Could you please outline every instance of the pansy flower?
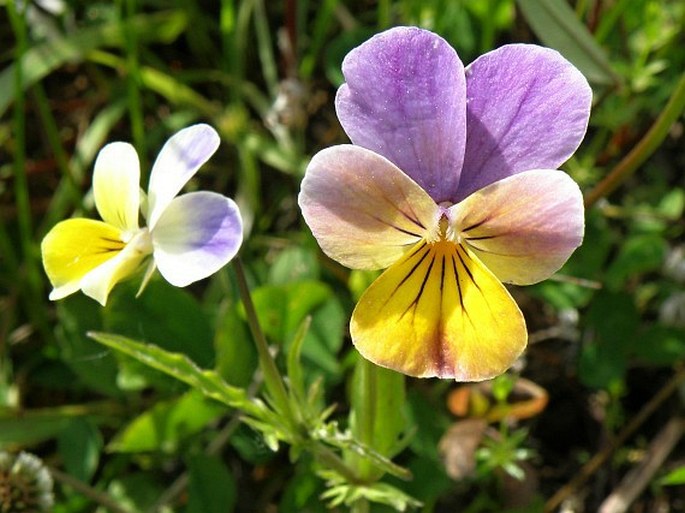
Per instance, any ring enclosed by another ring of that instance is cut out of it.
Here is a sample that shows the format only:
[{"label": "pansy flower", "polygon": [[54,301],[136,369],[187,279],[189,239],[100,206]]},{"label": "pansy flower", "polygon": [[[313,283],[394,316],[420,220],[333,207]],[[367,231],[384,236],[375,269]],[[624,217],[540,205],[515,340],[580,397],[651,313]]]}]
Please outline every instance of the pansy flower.
[{"label": "pansy flower", "polygon": [[[58,300],[79,290],[104,305],[113,286],[137,270],[146,258],[152,254],[148,275],[156,268],[170,284],[182,287],[213,274],[234,257],[242,243],[242,221],[238,208],[232,200],[217,193],[203,191],[177,195],[187,182],[218,148],[220,139],[215,130],[208,125],[198,124],[179,131],[166,142],[152,167],[147,196],[140,189],[140,163],[135,149],[128,143],[116,142],[106,145],[99,153],[94,166],[93,187],[95,205],[103,221],[79,218],[59,222],[43,239],[41,248],[44,268],[53,286],[49,299]],[[146,226],[139,226],[139,212],[143,216]]]},{"label": "pansy flower", "polygon": [[524,317],[502,282],[523,285],[543,281],[559,269],[583,240],[584,212],[579,186],[565,173],[556,169],[577,149],[587,129],[592,92],[584,76],[556,51],[526,44],[507,45],[481,56],[465,69],[453,48],[436,34],[413,27],[397,27],[377,35],[347,54],[342,66],[345,79],[336,96],[336,110],[341,123],[353,144],[335,146],[317,153],[308,165],[298,200],[305,219],[326,255],[348,267],[368,270],[388,268],[367,289],[356,306],[350,322],[351,339],[360,353],[374,363],[412,376],[452,378],[465,381],[488,379],[505,371],[523,351],[528,340]]}]

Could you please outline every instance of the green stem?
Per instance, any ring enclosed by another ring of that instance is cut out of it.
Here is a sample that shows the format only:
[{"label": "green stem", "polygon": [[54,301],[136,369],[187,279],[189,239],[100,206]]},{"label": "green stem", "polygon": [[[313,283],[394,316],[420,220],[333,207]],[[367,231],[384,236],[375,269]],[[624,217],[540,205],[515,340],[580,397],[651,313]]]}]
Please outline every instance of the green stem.
[{"label": "green stem", "polygon": [[[355,416],[355,422],[353,426],[353,433],[360,442],[369,447],[375,448],[374,428],[377,409],[377,386],[378,382],[377,367],[370,362],[363,358],[358,358],[356,370],[354,377],[356,390],[354,396],[355,401],[352,406]],[[374,468],[369,460],[361,457],[355,457],[355,467],[360,477],[366,480],[377,479],[379,475],[374,475]],[[351,505],[351,513],[369,513],[370,507],[368,500],[360,498]]]},{"label": "green stem", "polygon": [[14,103],[14,136],[16,140],[14,155],[14,191],[17,210],[18,225],[22,251],[28,269],[32,267],[33,253],[31,239],[32,229],[30,199],[26,174],[26,150],[25,99],[23,81],[23,69],[22,60],[27,48],[27,38],[24,12],[19,13],[14,3],[10,2],[8,6],[9,17],[16,38],[15,59],[18,64],[15,68],[14,81],[15,98]]},{"label": "green stem", "polygon": [[233,261],[240,297],[245,309],[248,324],[254,339],[258,354],[261,369],[264,375],[264,382],[273,402],[274,406],[278,413],[285,416],[294,428],[295,424],[290,406],[289,397],[283,380],[269,349],[267,341],[261,328],[247,282],[241,259],[237,256]]},{"label": "green stem", "polygon": [[362,481],[355,471],[348,465],[334,452],[328,447],[317,441],[308,448],[318,461],[326,467],[335,471],[341,476],[345,478],[348,483],[353,484],[362,482]]},{"label": "green stem", "polygon": [[55,481],[57,481],[72,488],[80,494],[98,504],[104,507],[113,513],[133,513],[138,510],[131,510],[120,505],[118,500],[107,494],[90,486],[86,483],[74,477],[55,468],[49,468],[49,471]]},{"label": "green stem", "polygon": [[685,108],[685,74],[684,72],[675,88],[667,104],[650,129],[640,141],[613,169],[597,186],[586,195],[585,200],[586,209],[594,205],[598,200],[614,191],[617,187],[654,153],[666,137],[671,126],[678,118]]},{"label": "green stem", "polygon": [[55,118],[50,109],[49,101],[44,89],[42,82],[38,82],[32,87],[33,96],[35,103],[44,131],[58,167],[62,175],[62,182],[65,186],[65,194],[68,198],[70,204],[73,208],[77,208],[81,206],[82,202],[80,186],[70,167],[68,156],[61,143],[60,139],[59,130]]},{"label": "green stem", "polygon": [[[377,403],[378,367],[363,358],[358,359],[355,376],[354,375],[356,391],[353,407],[355,415],[354,432],[355,437],[363,444],[374,449],[375,443],[374,428],[376,421]],[[361,477],[367,479],[371,478],[373,473],[373,467],[367,459],[358,458],[357,469]]]},{"label": "green stem", "polygon": [[[19,276],[20,284],[25,275],[25,284],[17,290],[27,315],[31,320],[32,325],[39,331],[46,341],[52,340],[52,331],[49,325],[45,309],[35,307],[41,304],[43,287],[43,280],[38,261],[38,251],[34,241],[30,194],[26,172],[26,128],[25,109],[26,101],[24,89],[23,61],[28,45],[25,12],[25,5],[19,13],[14,2],[8,2],[8,11],[11,25],[17,42],[15,50],[16,64],[14,78],[14,90],[15,94],[13,123],[15,140],[14,163],[14,191],[17,210],[19,245],[21,249],[21,260],[16,260],[14,252],[7,253],[7,261],[19,264],[11,271]],[[5,246],[7,234],[0,229],[0,235],[3,239],[1,246]]]},{"label": "green stem", "polygon": [[[127,68],[127,93],[129,112],[133,140],[141,160],[141,170],[144,174],[148,168],[147,162],[146,139],[143,110],[140,89],[142,83],[140,69],[138,51],[137,34],[134,28],[127,28],[127,21],[134,18],[136,11],[136,0],[122,0],[124,5],[120,6],[122,31],[124,32]],[[146,180],[144,175],[141,180]]]}]

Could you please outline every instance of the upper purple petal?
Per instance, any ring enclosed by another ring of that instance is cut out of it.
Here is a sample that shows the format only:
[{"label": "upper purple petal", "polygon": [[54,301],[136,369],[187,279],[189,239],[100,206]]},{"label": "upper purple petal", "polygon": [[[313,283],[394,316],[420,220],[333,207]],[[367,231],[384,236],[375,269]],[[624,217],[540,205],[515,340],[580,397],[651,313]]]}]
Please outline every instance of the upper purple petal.
[{"label": "upper purple petal", "polygon": [[508,176],[531,169],[556,169],[572,155],[584,137],[589,119],[592,97],[592,91],[585,77],[569,62],[556,51],[533,45],[516,44],[507,45],[483,55],[467,67],[467,137],[464,163],[456,201],[461,200],[476,190]]},{"label": "upper purple petal", "polygon": [[466,88],[463,65],[453,48],[442,38],[431,32],[411,27],[398,27],[380,33],[350,52],[343,61],[342,70],[347,82],[339,88],[336,100],[337,114],[344,129],[353,143],[374,151],[390,160],[427,191],[436,202],[452,200],[456,194],[464,154],[466,118],[465,109]]}]

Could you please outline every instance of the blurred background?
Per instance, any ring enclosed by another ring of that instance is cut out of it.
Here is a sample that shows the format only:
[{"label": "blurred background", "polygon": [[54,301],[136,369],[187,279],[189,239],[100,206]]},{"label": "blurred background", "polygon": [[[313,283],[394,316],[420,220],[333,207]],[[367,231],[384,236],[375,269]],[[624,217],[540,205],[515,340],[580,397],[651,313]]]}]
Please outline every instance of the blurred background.
[{"label": "blurred background", "polygon": [[[585,143],[563,168],[580,184],[588,200],[585,243],[556,277],[536,286],[511,289],[529,323],[530,348],[511,373],[480,386],[433,380],[407,380],[406,404],[399,406],[409,438],[395,461],[413,471],[413,480],[393,484],[423,503],[423,512],[685,512],[685,444],[682,440],[685,391],[685,147],[681,75],[685,72],[685,2],[674,0],[330,0],[4,1],[0,10],[0,452],[28,451],[42,458],[54,477],[55,512],[329,512],[320,495],[326,490],[306,455],[291,464],[286,447],[275,453],[238,416],[175,381],[85,337],[89,329],[119,333],[187,355],[201,367],[216,369],[229,383],[254,390],[260,385],[256,357],[230,268],[183,291],[155,278],[140,299],[134,299],[139,277],[116,287],[106,308],[79,294],[58,303],[48,301],[49,286],[40,259],[40,240],[55,223],[70,216],[95,217],[90,184],[94,158],[105,143],[118,140],[134,143],[141,157],[144,189],[149,168],[164,141],[179,128],[201,121],[214,125],[223,139],[219,150],[187,188],[213,190],[237,199],[246,222],[246,241],[241,251],[263,328],[282,359],[304,317],[313,319],[302,350],[306,381],[321,380],[326,402],[338,404],[334,416],[347,423],[350,373],[356,359],[346,328],[354,303],[376,274],[348,271],[322,255],[300,215],[296,199],[306,163],[318,149],[348,141],[336,118],[333,103],[343,55],[375,33],[395,25],[417,25],[439,33],[456,49],[465,64],[506,42],[535,43],[557,48],[585,74],[594,89],[594,107]],[[615,187],[602,180],[626,167]],[[0,463],[0,504],[7,474]],[[615,505],[633,494],[625,508]]]}]

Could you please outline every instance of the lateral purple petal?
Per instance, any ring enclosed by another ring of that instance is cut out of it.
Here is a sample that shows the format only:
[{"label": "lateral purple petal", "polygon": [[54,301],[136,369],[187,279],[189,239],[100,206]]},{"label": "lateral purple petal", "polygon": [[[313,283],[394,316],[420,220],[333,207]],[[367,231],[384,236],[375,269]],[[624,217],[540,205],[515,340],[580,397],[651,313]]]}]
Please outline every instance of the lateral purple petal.
[{"label": "lateral purple petal", "polygon": [[151,233],[154,250],[154,260],[162,276],[173,285],[182,287],[211,275],[229,262],[236,254],[242,242],[242,221],[237,205],[230,199],[216,193],[203,191],[190,193],[175,198],[165,210]]},{"label": "lateral purple petal", "polygon": [[391,161],[427,191],[437,203],[453,199],[456,193],[463,161],[466,132],[466,90],[463,65],[456,53],[445,40],[433,33],[413,27],[398,27],[378,34],[349,53],[343,61],[342,68],[346,81],[338,91],[336,99],[337,114],[344,129],[354,144],[373,150]]},{"label": "lateral purple petal", "polygon": [[456,200],[460,201],[476,190],[513,174],[532,169],[556,169],[572,155],[582,140],[586,131],[591,107],[592,92],[586,79],[576,68],[556,51],[532,45],[516,44],[507,45],[483,55],[467,67],[467,139],[463,170]]}]

